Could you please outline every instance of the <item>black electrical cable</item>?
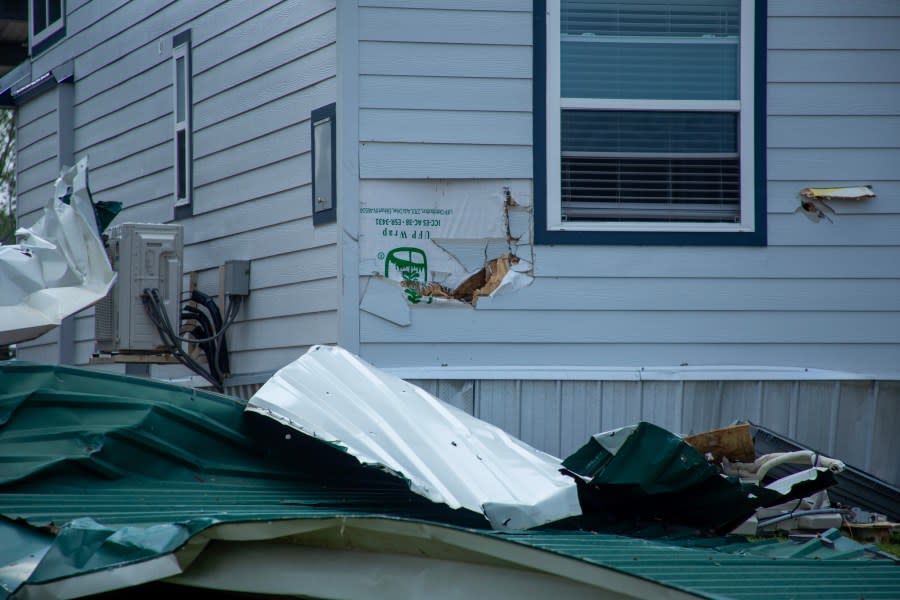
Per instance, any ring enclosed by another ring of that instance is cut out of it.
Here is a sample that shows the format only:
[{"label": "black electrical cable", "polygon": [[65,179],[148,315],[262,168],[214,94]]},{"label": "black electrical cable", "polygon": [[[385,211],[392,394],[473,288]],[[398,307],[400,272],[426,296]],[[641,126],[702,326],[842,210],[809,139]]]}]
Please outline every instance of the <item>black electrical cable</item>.
[{"label": "black electrical cable", "polygon": [[[161,304],[158,289],[147,289],[142,297],[146,309],[165,344],[169,347],[177,359],[212,383],[221,392],[224,377],[229,371],[228,353],[223,334],[235,320],[241,308],[243,298],[239,296],[229,297],[224,322],[215,302],[207,295],[195,290],[190,299],[201,305],[211,314],[208,318],[198,307],[185,306],[180,317],[196,320],[199,325],[190,332],[191,338],[185,338],[176,334],[166,311]],[[207,371],[179,347],[178,341],[198,344],[204,352],[210,367]]]},{"label": "black electrical cable", "polygon": [[[195,306],[190,305],[182,308],[181,317],[183,325],[186,321],[192,321],[197,324],[193,329],[188,332],[194,339],[202,339],[212,336],[215,332],[209,318],[204,312]],[[224,376],[214,360],[218,352],[218,345],[213,340],[197,343],[198,347],[203,351],[210,369],[220,382]]]},{"label": "black electrical cable", "polygon": [[[222,316],[218,304],[208,295],[198,290],[192,290],[191,295],[191,299],[196,303],[206,309],[209,314],[216,331],[223,331],[228,328],[229,324],[223,323]],[[220,373],[226,373],[230,372],[230,367],[228,359],[227,341],[224,337],[217,342],[216,355],[216,367]],[[230,314],[234,314],[232,304],[238,298],[230,298],[229,306],[226,309],[225,321],[228,322]]]},{"label": "black electrical cable", "polygon": [[204,377],[218,391],[223,391],[222,382],[214,375],[205,369],[181,349],[176,340],[177,336],[174,332],[165,310],[160,304],[158,290],[154,289],[145,289],[142,295],[142,301],[149,317],[156,327],[161,339],[169,348],[175,358],[190,369]]},{"label": "black electrical cable", "polygon": [[160,304],[157,290],[150,290],[146,296],[149,302],[149,309],[148,313],[156,326],[163,342],[167,344],[175,357],[186,366],[202,376],[215,386],[217,389],[221,390],[221,382],[211,373],[198,364],[195,360],[183,351],[178,344],[172,338],[174,334],[166,313]]},{"label": "black electrical cable", "polygon": [[[195,316],[186,311],[182,311],[182,327],[187,320],[191,320],[196,325],[190,330],[186,332],[197,339],[208,337],[212,332],[208,319],[199,310]],[[222,374],[216,369],[213,360],[217,351],[217,347],[214,341],[210,341],[197,344],[206,357],[210,370],[216,377],[219,382],[223,380]]]},{"label": "black electrical cable", "polygon": [[[203,343],[201,347],[204,351],[211,369],[221,382],[229,372],[230,368],[225,337]],[[215,329],[211,321],[214,316],[207,317],[201,306],[208,311],[211,300],[205,297],[195,299],[204,300],[202,304],[185,306],[182,312],[182,318],[200,320],[208,333],[193,331],[189,333],[196,338],[200,339],[209,336]],[[233,321],[240,307],[240,297],[231,298],[227,310],[225,323],[229,324]]]},{"label": "black electrical cable", "polygon": [[[152,319],[162,340],[170,350],[175,358],[180,362],[195,372],[199,374],[212,384],[218,387],[218,383],[214,376],[205,370],[190,357],[184,354],[178,346],[174,344],[169,337],[164,325],[159,319],[158,315],[154,315]],[[149,314],[154,310],[148,299],[146,306]]]},{"label": "black electrical cable", "polygon": [[[207,364],[211,366],[211,370],[217,381],[222,382],[223,378],[221,373],[216,369],[214,360],[216,352],[216,346],[211,342],[200,344],[199,347],[206,358]],[[203,329],[199,325],[189,332],[193,336],[196,332],[197,337],[201,337],[204,333]]]},{"label": "black electrical cable", "polygon": [[[216,327],[216,331],[214,335],[201,339],[184,338],[174,334],[174,339],[184,342],[197,344],[218,339],[222,336],[227,328],[233,323],[237,316],[237,311],[232,311],[230,310],[226,312],[227,318],[221,325],[221,327]],[[230,305],[238,300],[236,299],[230,300]],[[215,318],[213,315],[213,323],[215,326]],[[165,310],[161,311],[165,316]],[[221,321],[221,315],[219,319]]]},{"label": "black electrical cable", "polygon": [[198,290],[192,290],[191,295],[191,299],[198,304],[202,305],[209,313],[216,331],[222,330],[223,322],[222,316],[217,303],[208,295]]}]

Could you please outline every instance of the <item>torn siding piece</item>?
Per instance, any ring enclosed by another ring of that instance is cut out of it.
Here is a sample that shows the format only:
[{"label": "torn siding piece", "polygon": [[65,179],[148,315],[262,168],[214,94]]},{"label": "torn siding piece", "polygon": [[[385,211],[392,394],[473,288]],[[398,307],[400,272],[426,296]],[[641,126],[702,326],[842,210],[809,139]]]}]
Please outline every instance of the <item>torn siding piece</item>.
[{"label": "torn siding piece", "polygon": [[406,327],[410,325],[411,321],[409,303],[403,294],[399,292],[398,287],[395,283],[380,277],[370,277],[360,304],[360,309],[400,326]]},{"label": "torn siding piece", "polygon": [[477,306],[478,298],[499,296],[523,289],[532,283],[534,278],[531,274],[532,264],[513,255],[506,254],[488,261],[484,267],[472,274],[454,289],[433,282],[422,284],[415,281],[396,282],[380,276],[371,277],[361,302],[361,309],[369,313],[401,326],[407,326],[411,324],[410,305],[426,305],[450,303]]},{"label": "torn siding piece", "polygon": [[0,330],[0,346],[33,339],[59,325],[62,319],[96,303],[107,294],[115,278],[98,231],[98,221],[87,185],[87,161],[85,157],[75,167],[63,171],[56,182],[55,191],[39,221],[31,228],[16,231],[18,244],[0,247]]},{"label": "torn siding piece", "polygon": [[266,416],[314,438],[341,448],[364,464],[383,469],[408,480],[411,491],[452,508],[465,508],[485,515],[495,529],[526,529],[582,514],[574,481],[560,473],[560,460],[536,450],[495,427],[438,400],[420,388],[378,370],[339,347],[315,346],[304,356],[276,373],[250,400],[246,410]]},{"label": "torn siding piece", "polygon": [[829,222],[833,222],[825,211],[835,214],[837,212],[825,201],[860,201],[876,197],[871,186],[857,186],[853,187],[817,188],[805,188],[799,192],[801,199],[799,210],[813,222],[817,223],[824,219]]},{"label": "torn siding piece", "polygon": [[810,199],[821,200],[863,200],[876,197],[871,186],[857,186],[853,187],[817,188],[805,188],[800,191],[800,195]]}]

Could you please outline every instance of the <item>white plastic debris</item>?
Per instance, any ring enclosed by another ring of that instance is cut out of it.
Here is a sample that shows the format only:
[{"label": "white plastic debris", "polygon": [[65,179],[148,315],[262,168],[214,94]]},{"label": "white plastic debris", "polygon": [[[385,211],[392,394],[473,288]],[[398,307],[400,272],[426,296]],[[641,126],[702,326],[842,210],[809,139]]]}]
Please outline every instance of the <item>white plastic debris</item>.
[{"label": "white plastic debris", "polygon": [[[0,344],[4,345],[33,339],[59,325],[63,319],[96,303],[106,295],[115,279],[98,232],[93,209],[87,190],[87,159],[83,158],[75,167],[63,171],[56,182],[54,194],[39,221],[31,228],[20,228],[16,233],[18,243],[14,245],[0,245]],[[69,195],[69,205],[61,200]]]},{"label": "white plastic debris", "polygon": [[363,464],[381,468],[408,480],[411,491],[452,508],[464,508],[484,514],[495,529],[526,529],[581,514],[574,480],[560,474],[561,461],[535,449],[495,427],[449,405],[416,386],[378,370],[340,347],[314,346],[304,356],[277,372],[250,400],[246,410],[267,416],[314,438],[342,447]]},{"label": "white plastic debris", "polygon": [[810,199],[823,200],[865,200],[876,196],[871,186],[856,186],[852,187],[816,188],[805,188],[800,191],[800,195]]}]

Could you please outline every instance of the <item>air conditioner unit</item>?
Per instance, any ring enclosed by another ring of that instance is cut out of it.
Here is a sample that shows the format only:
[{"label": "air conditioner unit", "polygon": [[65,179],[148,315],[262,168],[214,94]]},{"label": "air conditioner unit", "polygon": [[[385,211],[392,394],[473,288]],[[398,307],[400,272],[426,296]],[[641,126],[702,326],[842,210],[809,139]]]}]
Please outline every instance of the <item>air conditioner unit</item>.
[{"label": "air conditioner unit", "polygon": [[152,288],[158,289],[161,302],[174,329],[179,327],[183,266],[183,230],[182,225],[125,223],[108,229],[108,253],[112,267],[118,274],[118,279],[111,291],[95,308],[95,328],[96,350],[101,353],[153,353],[166,349],[144,307],[141,296],[145,289]]}]

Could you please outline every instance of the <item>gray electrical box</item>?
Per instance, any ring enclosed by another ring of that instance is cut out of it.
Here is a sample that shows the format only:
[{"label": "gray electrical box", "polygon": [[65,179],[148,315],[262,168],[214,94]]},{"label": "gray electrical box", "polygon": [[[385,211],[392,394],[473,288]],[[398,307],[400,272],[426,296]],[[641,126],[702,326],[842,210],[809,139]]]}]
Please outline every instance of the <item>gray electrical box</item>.
[{"label": "gray electrical box", "polygon": [[183,266],[183,227],[176,224],[153,224],[125,223],[108,229],[108,252],[113,269],[118,273],[118,279],[106,298],[95,306],[95,324],[96,351],[103,353],[145,353],[163,350],[164,346],[155,326],[144,308],[141,296],[145,289],[157,289],[162,304],[174,330],[179,329]]},{"label": "gray electrical box", "polygon": [[224,292],[226,296],[247,296],[249,293],[250,271],[250,260],[229,260],[224,263]]}]

